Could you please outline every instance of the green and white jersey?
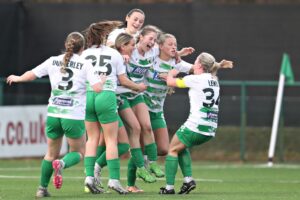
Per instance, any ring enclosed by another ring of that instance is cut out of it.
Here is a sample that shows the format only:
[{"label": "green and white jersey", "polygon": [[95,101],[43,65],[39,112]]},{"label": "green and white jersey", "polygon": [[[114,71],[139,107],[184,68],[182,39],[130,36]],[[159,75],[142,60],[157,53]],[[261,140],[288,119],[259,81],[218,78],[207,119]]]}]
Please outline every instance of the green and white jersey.
[{"label": "green and white jersey", "polygon": [[[152,48],[148,51],[146,52],[144,56],[140,55],[137,49],[138,48],[135,48],[131,56],[128,64],[126,64],[126,69],[128,78],[137,84],[145,81],[145,75],[150,68],[153,68],[153,64],[156,57],[158,56],[159,50],[158,48]],[[121,86],[122,87],[118,88],[119,93],[125,93],[122,95],[124,95],[129,98],[133,98],[139,94],[132,92],[132,91]]]},{"label": "green and white jersey", "polygon": [[218,109],[219,101],[219,91],[220,89],[218,81],[209,73],[204,73],[200,75],[189,75],[184,77],[183,80],[186,86],[190,88],[189,91],[190,109],[190,113],[188,118],[184,125],[185,126],[194,132],[209,136],[214,136],[217,128],[219,107]]},{"label": "green and white jersey", "polygon": [[86,96],[86,81],[93,85],[101,81],[98,75],[93,72],[93,67],[90,63],[83,59],[78,55],[74,54],[71,58],[64,74],[60,72],[62,64],[64,53],[63,55],[55,56],[51,57],[31,71],[39,78],[48,75],[51,83],[51,95],[49,99],[48,108],[48,116],[70,119],[84,120],[85,116]]},{"label": "green and white jersey", "polygon": [[157,113],[158,112],[163,112],[163,107],[165,99],[167,94],[168,88],[165,81],[159,77],[160,72],[161,73],[169,73],[167,72],[173,69],[177,69],[180,72],[187,73],[189,72],[192,66],[192,64],[182,61],[176,64],[176,60],[175,59],[171,59],[168,61],[164,61],[162,60],[158,57],[157,56],[154,62],[153,68],[150,68],[146,74],[146,79],[147,89],[144,93],[145,104],[146,103],[147,104],[149,111]]},{"label": "green and white jersey", "polygon": [[[126,73],[126,69],[123,63],[124,63],[123,58],[120,53],[116,50],[112,48],[102,45],[100,47],[96,47],[95,45],[83,51],[83,52],[81,56],[85,59],[90,61],[92,64],[97,74],[103,74],[107,77],[104,85],[103,86],[103,90],[108,90],[113,91],[115,92],[117,85],[117,80],[118,80],[117,76]],[[88,91],[92,90],[89,84],[88,87]]]}]

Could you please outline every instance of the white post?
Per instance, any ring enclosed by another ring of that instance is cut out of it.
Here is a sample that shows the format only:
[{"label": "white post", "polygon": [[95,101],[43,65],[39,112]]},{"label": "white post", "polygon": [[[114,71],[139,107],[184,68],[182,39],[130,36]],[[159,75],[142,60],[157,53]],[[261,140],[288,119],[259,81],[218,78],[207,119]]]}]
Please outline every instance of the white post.
[{"label": "white post", "polygon": [[269,167],[273,166],[273,160],[275,149],[276,142],[277,136],[278,127],[280,115],[282,100],[283,96],[285,79],[285,75],[281,74],[280,75],[279,82],[278,86],[277,95],[276,101],[274,114],[273,121],[271,136],[269,149],[268,156],[268,165]]}]

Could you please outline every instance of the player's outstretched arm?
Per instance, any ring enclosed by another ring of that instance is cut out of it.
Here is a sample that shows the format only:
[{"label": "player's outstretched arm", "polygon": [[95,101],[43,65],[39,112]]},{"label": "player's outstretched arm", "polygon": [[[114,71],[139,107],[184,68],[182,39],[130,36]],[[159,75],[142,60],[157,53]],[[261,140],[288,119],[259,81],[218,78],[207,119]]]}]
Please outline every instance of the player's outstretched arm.
[{"label": "player's outstretched arm", "polygon": [[30,71],[25,72],[23,75],[19,76],[15,75],[11,75],[7,77],[7,84],[11,85],[14,81],[15,83],[22,82],[26,82],[35,80],[37,78],[35,74],[30,70]]}]

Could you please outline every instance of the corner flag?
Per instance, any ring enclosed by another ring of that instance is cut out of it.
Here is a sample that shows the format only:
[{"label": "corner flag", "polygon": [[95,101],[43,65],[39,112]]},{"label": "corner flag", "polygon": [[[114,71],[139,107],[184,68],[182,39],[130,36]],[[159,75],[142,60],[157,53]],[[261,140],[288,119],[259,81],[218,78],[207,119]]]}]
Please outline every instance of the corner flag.
[{"label": "corner flag", "polygon": [[294,82],[294,77],[292,69],[290,62],[289,56],[285,53],[283,55],[283,59],[282,61],[280,74],[281,74],[285,76],[286,83],[293,84]]},{"label": "corner flag", "polygon": [[294,78],[293,73],[290,62],[289,56],[285,53],[284,52],[283,57],[280,73],[278,87],[276,100],[274,114],[272,128],[270,143],[268,155],[268,166],[273,166],[273,160],[275,149],[277,134],[278,127],[282,101],[284,89],[285,81],[287,82],[285,83],[293,84],[294,82]]}]

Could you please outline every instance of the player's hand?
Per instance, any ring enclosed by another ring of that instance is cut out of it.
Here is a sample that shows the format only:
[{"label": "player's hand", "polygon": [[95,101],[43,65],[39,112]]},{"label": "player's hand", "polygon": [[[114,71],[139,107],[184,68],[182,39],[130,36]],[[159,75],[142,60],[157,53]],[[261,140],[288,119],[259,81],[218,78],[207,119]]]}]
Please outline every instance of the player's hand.
[{"label": "player's hand", "polygon": [[168,76],[176,77],[179,72],[178,70],[174,69],[173,69],[168,72]]},{"label": "player's hand", "polygon": [[158,76],[160,76],[158,77],[164,80],[166,80],[168,75],[168,73],[164,72],[161,73],[160,72]]},{"label": "player's hand", "polygon": [[99,76],[102,83],[103,85],[106,81],[107,77],[106,75],[101,73]]},{"label": "player's hand", "polygon": [[9,84],[10,86],[13,82],[17,82],[16,83],[21,81],[21,80],[20,76],[13,75],[9,75],[11,76],[8,76],[6,81],[8,85]]},{"label": "player's hand", "polygon": [[191,54],[196,50],[192,47],[186,47],[182,48],[179,52],[178,50],[178,55],[181,56],[186,56]]},{"label": "player's hand", "polygon": [[234,62],[230,61],[224,59],[220,62],[221,68],[231,68],[229,69],[233,68],[233,63]]},{"label": "player's hand", "polygon": [[139,90],[138,88],[138,92],[142,92],[146,90],[147,88],[147,86],[143,83],[139,83],[138,86]]},{"label": "player's hand", "polygon": [[127,55],[122,55],[123,59],[125,63],[129,63],[130,57]]}]

